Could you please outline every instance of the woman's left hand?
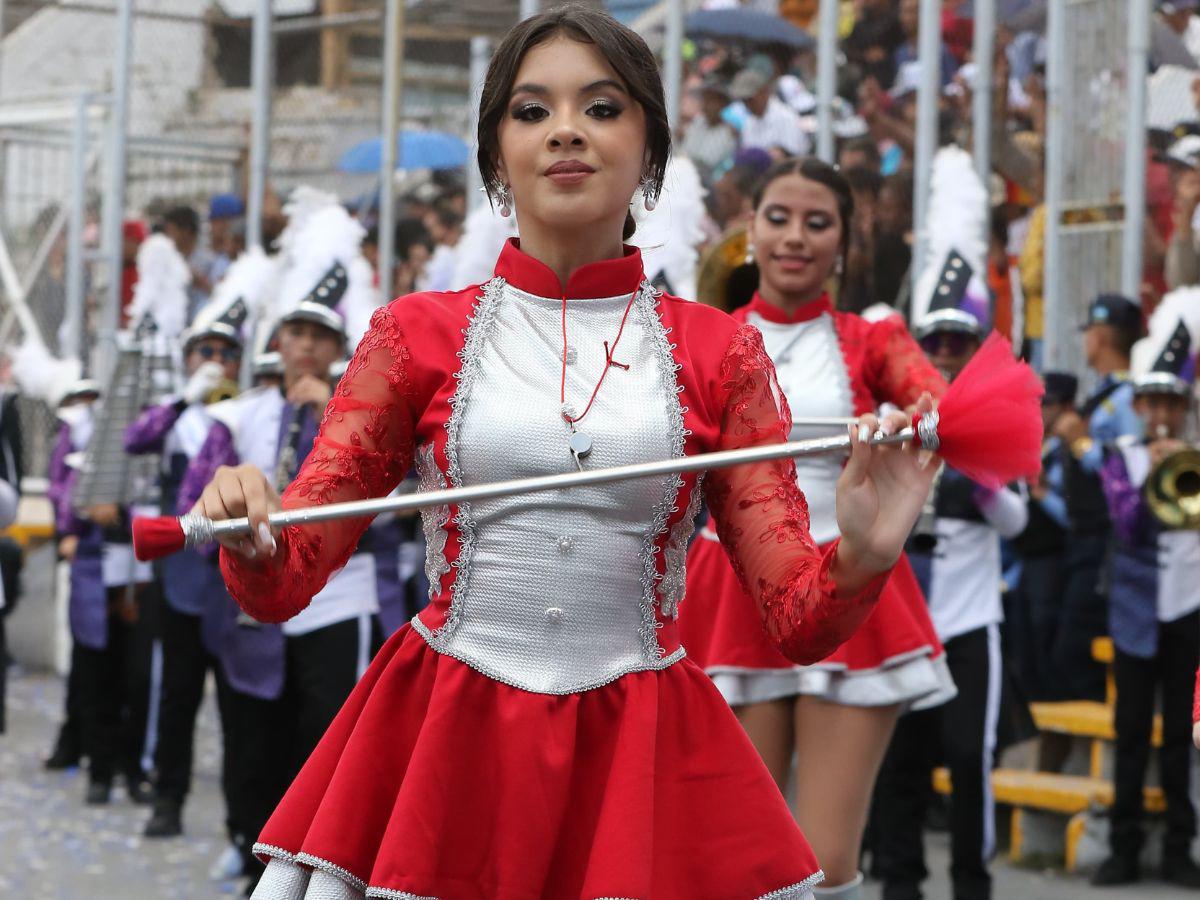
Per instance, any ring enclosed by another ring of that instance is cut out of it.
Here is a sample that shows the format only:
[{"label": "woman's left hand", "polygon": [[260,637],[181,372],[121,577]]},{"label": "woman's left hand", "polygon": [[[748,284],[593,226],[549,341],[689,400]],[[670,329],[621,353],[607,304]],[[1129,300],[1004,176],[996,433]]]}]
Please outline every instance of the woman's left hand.
[{"label": "woman's left hand", "polygon": [[[857,574],[860,579],[872,577],[895,564],[927,498],[938,464],[937,460],[914,444],[872,446],[866,441],[877,429],[886,434],[894,434],[909,426],[912,417],[896,410],[879,419],[872,415],[861,416],[858,427],[851,426],[851,455],[837,483],[836,494],[837,519],[841,535],[838,561],[842,574]],[[923,414],[933,410],[933,398],[926,392],[917,404],[916,413]]]}]

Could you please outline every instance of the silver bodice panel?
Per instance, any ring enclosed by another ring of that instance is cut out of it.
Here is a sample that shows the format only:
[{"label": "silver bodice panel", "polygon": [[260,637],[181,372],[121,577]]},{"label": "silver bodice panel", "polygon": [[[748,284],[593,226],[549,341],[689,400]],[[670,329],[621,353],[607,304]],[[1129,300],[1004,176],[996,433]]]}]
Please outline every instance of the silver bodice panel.
[{"label": "silver bodice panel", "polygon": [[[662,655],[654,619],[656,543],[677,500],[678,475],[463,504],[457,512],[461,549],[454,575],[449,618],[435,633],[416,623],[432,646],[499,680],[538,693],[572,693],[600,686],[628,672],[666,667],[683,654]],[[561,414],[562,335],[561,300],[532,296],[495,280],[490,283],[470,325],[445,448],[451,484],[473,484],[575,470],[568,447],[570,431]],[[635,298],[613,359],[629,368],[611,367],[590,411],[578,426],[595,444],[583,467],[600,468],[682,455],[684,433],[673,359],[651,290],[644,286]],[[612,344],[629,300],[628,296],[568,301],[566,397],[576,416],[582,413],[605,365],[604,340]],[[426,526],[436,529],[445,511],[432,510]],[[433,574],[446,570],[434,554],[427,569]],[[429,482],[431,456],[422,458],[423,476]]]},{"label": "silver bodice panel", "polygon": [[[765,349],[774,363],[780,387],[787,398],[793,419],[812,418],[851,417],[854,413],[849,377],[832,316],[824,314],[806,322],[785,324],[770,322],[755,314],[748,319],[763,332]],[[840,453],[796,458],[797,482],[808,503],[812,537],[822,546],[839,537],[835,504],[835,487],[845,459]],[[841,429],[797,425],[792,428],[790,440],[802,440],[839,434]]]}]

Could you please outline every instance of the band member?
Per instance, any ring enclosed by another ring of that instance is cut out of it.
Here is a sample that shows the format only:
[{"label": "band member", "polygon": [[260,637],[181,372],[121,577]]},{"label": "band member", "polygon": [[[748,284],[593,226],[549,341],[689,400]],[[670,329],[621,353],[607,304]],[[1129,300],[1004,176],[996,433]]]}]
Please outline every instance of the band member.
[{"label": "band member", "polygon": [[[675,618],[683,591],[685,550],[701,494],[695,473],[428,509],[434,599],[419,616],[389,639],[275,812],[255,849],[270,862],[257,897],[467,896],[717,898],[808,898],[822,874],[784,801],[710,680],[682,653]],[[415,461],[426,483],[460,485],[743,447],[785,439],[788,420],[759,334],[714,309],[659,293],[646,281],[639,251],[623,246],[631,200],[654,202],[669,154],[670,131],[655,59],[641,38],[602,12],[573,5],[528,18],[511,30],[492,59],[482,92],[478,144],[483,180],[499,207],[518,211],[520,242],[506,245],[487,284],[452,293],[409,295],[378,311],[328,409],[313,450],[281,501],[284,508],[387,495]],[[933,478],[913,448],[875,447],[863,440],[878,420],[863,416],[837,493],[842,541],[816,549],[791,463],[761,463],[708,473],[704,495],[781,652],[806,663],[825,656],[869,615]],[[368,522],[343,520],[270,531],[265,516],[279,501],[261,467],[246,465],[218,472],[194,509],[209,517],[250,516],[253,537],[227,541],[220,555],[227,583],[242,607],[262,621],[290,621],[321,606],[308,601],[347,559]],[[889,433],[908,421],[895,412],[880,423]]]},{"label": "band member", "polygon": [[1041,477],[1028,486],[1028,525],[1013,542],[1020,562],[1020,571],[1009,614],[1007,628],[1022,692],[1030,701],[1049,700],[1059,695],[1061,688],[1054,683],[1054,670],[1050,662],[1057,633],[1058,614],[1066,578],[1064,559],[1071,536],[1065,489],[1065,458],[1069,450],[1054,432],[1059,417],[1075,410],[1078,381],[1071,373],[1051,371],[1043,375],[1045,392],[1042,403],[1044,438]]},{"label": "band member", "polygon": [[1099,477],[1104,446],[1124,436],[1141,437],[1142,425],[1132,406],[1133,388],[1129,378],[1130,350],[1143,331],[1140,305],[1120,295],[1102,294],[1089,307],[1084,342],[1088,365],[1100,378],[1080,410],[1059,416],[1054,432],[1071,452],[1064,463],[1065,484],[1071,535],[1066,555],[1066,577],[1050,661],[1059,693],[1054,699],[1102,698],[1104,669],[1092,656],[1092,641],[1106,632],[1105,603],[1102,572],[1112,532]]},{"label": "band member", "polygon": [[[878,607],[849,641],[813,666],[798,667],[771,645],[710,523],[693,543],[688,558],[688,607],[681,619],[683,641],[693,659],[706,669],[742,723],[782,792],[789,781],[794,754],[801,762],[795,773],[797,819],[822,863],[828,888],[847,898],[859,896],[859,854],[874,778],[898,714],[909,705],[937,702],[954,693],[939,644],[911,569],[903,558],[889,580]],[[892,315],[872,324],[857,315],[834,311],[825,284],[837,274],[852,228],[853,196],[842,174],[816,159],[787,160],[766,173],[756,193],[747,235],[759,273],[758,293],[734,317],[760,330],[794,417],[844,417],[871,412],[885,403],[908,408],[927,390],[939,397],[946,384],[909,335],[902,319]],[[814,540],[832,546],[841,534],[835,509],[835,487],[844,460],[830,456],[797,460],[798,484],[807,499]],[[793,427],[792,439],[814,435],[812,428]]]},{"label": "band member", "polygon": [[[1197,348],[1200,343],[1200,290],[1188,287],[1166,295],[1150,319],[1148,337],[1134,345],[1132,357],[1133,406],[1144,426],[1145,438],[1122,437],[1107,448],[1101,475],[1115,537],[1107,620],[1114,645],[1113,673],[1116,683],[1114,796],[1109,837],[1111,854],[1094,873],[1094,885],[1128,885],[1140,879],[1139,858],[1144,839],[1144,786],[1155,709],[1162,709],[1162,729],[1159,775],[1167,807],[1161,874],[1164,880],[1200,889],[1200,869],[1190,856],[1197,818],[1190,792],[1191,752],[1187,712],[1191,699],[1188,682],[1200,659],[1200,533],[1194,529],[1166,530],[1148,505],[1143,488],[1155,468],[1186,447],[1182,440],[1191,407]],[[1161,706],[1155,699],[1161,688]]]},{"label": "band member", "polygon": [[[229,777],[235,837],[246,858],[246,871],[254,880],[263,868],[250,854],[251,845],[286,786],[324,732],[382,642],[374,548],[365,540],[346,558],[304,612],[281,624],[260,624],[227,605],[219,641],[219,658],[229,686],[226,760],[234,768]],[[189,508],[221,467],[250,464],[279,491],[287,488],[310,453],[322,414],[332,395],[331,372],[344,357],[347,340],[345,322],[338,311],[357,277],[342,249],[347,229],[362,230],[339,209],[331,216],[323,209],[293,207],[293,221],[280,243],[302,255],[284,256],[277,310],[284,310],[274,330],[284,376],[280,387],[262,387],[207,408],[215,423],[187,472],[179,494],[181,511]]]},{"label": "band member", "polygon": [[[20,415],[17,403],[17,394],[12,385],[11,360],[5,359],[2,364],[5,370],[4,384],[0,386],[0,527],[6,527],[16,520],[20,496],[23,460]],[[22,550],[10,536],[0,536],[0,736],[6,732],[6,692],[8,660],[5,627],[5,618],[12,612],[19,598]]]},{"label": "band member", "polygon": [[[157,776],[154,809],[143,833],[148,837],[168,837],[182,834],[182,808],[190,787],[195,723],[209,670],[216,672],[216,622],[227,600],[214,559],[191,549],[162,560],[160,576],[165,599],[160,628],[163,651],[163,680],[155,758]],[[236,390],[245,328],[251,307],[265,294],[273,277],[274,265],[260,250],[243,253],[218,286],[211,302],[200,310],[184,337],[183,357],[187,381],[179,395],[146,409],[126,430],[123,442],[128,453],[161,455],[160,485],[163,509],[174,514],[181,479],[207,437],[212,421],[207,412],[208,405]]]},{"label": "band member", "polygon": [[[874,874],[883,881],[883,895],[890,900],[919,900],[925,876],[923,820],[929,798],[932,769],[943,764],[949,767],[953,789],[950,802],[951,874],[954,900],[987,900],[991,895],[990,861],[995,851],[995,811],[991,780],[1002,724],[1008,724],[1001,707],[1005,698],[1000,626],[1002,621],[1000,540],[1018,535],[1029,521],[1024,497],[1013,490],[985,488],[946,466],[937,477],[927,506],[908,545],[908,553],[923,590],[958,693],[941,706],[908,713],[900,718],[880,771],[874,799]],[[979,348],[985,328],[973,313],[960,309],[964,276],[951,259],[936,290],[915,295],[929,311],[918,311],[913,331],[933,364],[952,382]]]}]

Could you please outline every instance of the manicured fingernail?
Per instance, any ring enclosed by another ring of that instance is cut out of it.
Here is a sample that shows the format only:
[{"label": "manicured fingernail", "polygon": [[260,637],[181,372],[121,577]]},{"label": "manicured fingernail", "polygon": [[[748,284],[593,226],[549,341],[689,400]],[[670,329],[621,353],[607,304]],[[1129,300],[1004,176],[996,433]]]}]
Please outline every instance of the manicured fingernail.
[{"label": "manicured fingernail", "polygon": [[258,526],[258,534],[261,542],[269,548],[269,555],[273,555],[276,549],[276,542],[267,523],[260,523]]},{"label": "manicured fingernail", "polygon": [[253,545],[247,545],[244,552],[247,557],[252,559],[257,557],[257,551]]},{"label": "manicured fingernail", "polygon": [[870,438],[871,432],[870,427],[866,424],[859,424],[859,441],[866,443]]}]

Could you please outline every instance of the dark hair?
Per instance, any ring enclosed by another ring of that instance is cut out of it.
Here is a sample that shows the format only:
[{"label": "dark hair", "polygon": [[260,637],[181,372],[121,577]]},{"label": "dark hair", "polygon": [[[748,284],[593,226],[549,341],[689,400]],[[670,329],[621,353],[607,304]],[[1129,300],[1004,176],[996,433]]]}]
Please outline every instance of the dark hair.
[{"label": "dark hair", "polygon": [[851,232],[850,224],[854,211],[854,200],[850,184],[837,168],[815,157],[803,157],[783,160],[771,167],[760,179],[753,193],[752,204],[755,211],[760,207],[767,189],[772,183],[781,178],[794,175],[819,183],[829,189],[836,196],[842,229],[838,250],[844,259],[847,254]]},{"label": "dark hair", "polygon": [[884,178],[878,171],[862,166],[849,167],[845,172],[845,178],[853,191],[869,193],[873,197],[877,198],[882,189],[884,182]]},{"label": "dark hair", "polygon": [[841,146],[839,154],[851,152],[864,154],[872,164],[878,168],[882,163],[882,157],[878,145],[874,139],[869,136],[861,136],[847,141]]},{"label": "dark hair", "polygon": [[188,206],[177,206],[167,210],[162,217],[163,225],[169,224],[193,234],[199,234],[200,226],[199,214],[192,208]]},{"label": "dark hair", "polygon": [[[655,58],[642,38],[606,13],[576,4],[570,4],[525,19],[508,32],[491,59],[481,93],[477,133],[478,163],[484,188],[493,197],[504,187],[496,170],[499,157],[498,128],[505,114],[520,63],[530,49],[558,35],[564,35],[579,42],[592,44],[618,74],[630,95],[645,111],[648,163],[646,172],[649,190],[656,195],[661,190],[671,146],[671,133],[666,111],[663,88]],[[622,238],[627,239],[633,234],[633,218],[628,214]]]}]

